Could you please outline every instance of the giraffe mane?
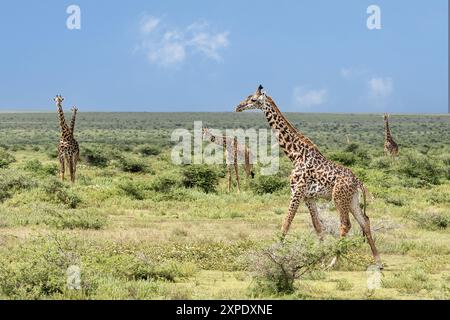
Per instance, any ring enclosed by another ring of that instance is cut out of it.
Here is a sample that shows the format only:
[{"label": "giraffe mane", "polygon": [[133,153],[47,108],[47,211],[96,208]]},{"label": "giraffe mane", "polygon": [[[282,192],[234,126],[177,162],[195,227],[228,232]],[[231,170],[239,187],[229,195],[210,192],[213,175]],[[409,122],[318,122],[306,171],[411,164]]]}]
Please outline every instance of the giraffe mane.
[{"label": "giraffe mane", "polygon": [[303,142],[312,147],[318,152],[321,154],[321,153],[316,145],[306,136],[302,133],[294,126],[292,124],[286,117],[279,109],[274,101],[270,96],[266,96],[266,98],[271,105],[275,112],[282,118],[290,129],[297,133],[298,136]]}]

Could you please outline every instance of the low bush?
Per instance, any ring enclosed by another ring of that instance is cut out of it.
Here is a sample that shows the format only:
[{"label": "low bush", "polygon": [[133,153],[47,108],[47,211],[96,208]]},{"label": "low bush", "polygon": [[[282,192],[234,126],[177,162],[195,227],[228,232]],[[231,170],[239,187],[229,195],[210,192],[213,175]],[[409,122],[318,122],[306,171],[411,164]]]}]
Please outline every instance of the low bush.
[{"label": "low bush", "polygon": [[62,211],[54,212],[48,223],[49,224],[59,229],[92,229],[96,230],[101,229],[105,227],[107,223],[107,218],[104,214],[100,214],[99,212],[91,210],[66,210]]},{"label": "low bush", "polygon": [[410,152],[405,155],[396,162],[396,169],[399,174],[407,178],[411,178],[417,180],[418,185],[425,185],[430,184],[435,185],[440,183],[441,178],[445,178],[446,173],[442,164],[438,159],[431,159],[430,157],[417,153]]},{"label": "low bush", "polygon": [[215,192],[218,184],[218,176],[217,172],[213,169],[206,165],[187,165],[182,172],[182,183],[184,187],[191,188],[198,188],[202,190],[206,193]]},{"label": "low bush", "polygon": [[63,204],[69,208],[76,208],[80,204],[81,200],[77,194],[70,188],[64,183],[55,178],[53,179],[49,179],[44,183],[42,184],[42,188],[46,195],[50,200],[54,202]]},{"label": "low bush", "polygon": [[106,153],[102,150],[99,148],[84,148],[81,153],[81,157],[83,161],[89,165],[99,167],[106,167],[111,159],[111,157]]},{"label": "low bush", "polygon": [[23,190],[29,189],[32,187],[36,186],[36,182],[25,175],[21,173],[16,170],[0,170],[0,202],[2,202],[9,198],[13,196],[15,192],[19,192]]},{"label": "low bush", "polygon": [[271,245],[249,255],[249,269],[253,276],[255,283],[253,290],[258,295],[276,295],[290,293],[294,292],[294,281],[301,278],[311,272],[315,272],[337,255],[344,256],[357,245],[354,240],[347,238],[336,240],[333,238],[327,238],[325,242],[321,242],[314,236],[310,234],[304,234],[300,236],[296,235],[291,235],[285,238],[283,242],[279,241]]},{"label": "low bush", "polygon": [[143,145],[136,148],[136,151],[143,156],[156,156],[160,154],[162,150],[161,149],[159,146],[151,145]]},{"label": "low bush", "polygon": [[167,193],[181,185],[181,182],[179,178],[174,174],[161,174],[160,176],[159,174],[151,184],[151,189],[157,192],[166,193]]},{"label": "low bush", "polygon": [[121,158],[119,161],[119,166],[122,171],[132,173],[147,173],[151,172],[150,168],[149,167],[146,163],[141,160],[129,158]]},{"label": "low bush", "polygon": [[27,161],[23,164],[23,169],[26,171],[32,172],[38,175],[49,176],[53,176],[57,174],[59,170],[58,171],[58,166],[55,164],[49,164],[43,165],[39,160],[35,159]]},{"label": "low bush", "polygon": [[128,180],[124,180],[119,182],[118,187],[121,191],[125,193],[125,195],[133,199],[138,200],[142,200],[146,198],[145,194],[145,190],[144,186],[140,183],[137,183],[130,179]]},{"label": "low bush", "polygon": [[71,290],[68,285],[68,277],[69,267],[80,265],[80,258],[74,245],[67,238],[40,238],[13,249],[6,248],[0,251],[0,289],[6,296],[12,299],[44,299],[67,294],[71,291],[78,294],[78,297],[89,296],[95,289],[96,285],[91,274],[87,273],[83,268],[79,268],[80,272],[80,277],[73,280],[77,290]]},{"label": "low bush", "polygon": [[336,151],[338,152],[333,152],[329,154],[329,159],[343,165],[349,166],[354,165],[357,161],[357,157],[354,153],[342,151]]},{"label": "low bush", "polygon": [[411,219],[415,220],[419,228],[431,230],[442,230],[446,229],[450,227],[450,213],[425,212],[427,213],[415,213]]},{"label": "low bush", "polygon": [[350,238],[346,238],[339,240],[332,238],[327,238],[325,242],[321,242],[315,237],[310,234],[292,235],[288,237],[282,242],[279,241],[271,245],[249,255],[249,268],[255,280],[254,292],[258,295],[276,295],[290,293],[294,292],[294,281],[303,277],[309,273],[314,272],[321,268],[334,257],[338,255],[342,257],[355,248],[359,244]]},{"label": "low bush", "polygon": [[285,177],[281,177],[276,175],[260,175],[251,182],[251,188],[255,194],[261,194],[274,193],[284,188],[288,188],[288,181]]},{"label": "low bush", "polygon": [[0,168],[5,168],[9,166],[9,164],[10,164],[16,161],[15,157],[3,149],[0,149]]}]

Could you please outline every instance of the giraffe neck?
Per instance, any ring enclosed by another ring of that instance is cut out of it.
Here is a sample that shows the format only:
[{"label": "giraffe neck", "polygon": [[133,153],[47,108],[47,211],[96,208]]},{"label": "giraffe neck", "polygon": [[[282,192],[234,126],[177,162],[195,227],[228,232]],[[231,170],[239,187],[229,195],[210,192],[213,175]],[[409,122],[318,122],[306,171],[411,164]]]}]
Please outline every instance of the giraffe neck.
[{"label": "giraffe neck", "polygon": [[295,163],[304,162],[310,150],[314,150],[317,154],[321,156],[320,152],[311,140],[296,129],[280,111],[273,100],[267,96],[263,111],[268,122],[272,129],[276,132],[280,147],[291,161]]},{"label": "giraffe neck", "polygon": [[77,110],[75,109],[74,108],[73,113],[71,120],[70,127],[70,131],[72,134],[73,136],[75,126],[76,118]]},{"label": "giraffe neck", "polygon": [[386,140],[390,140],[392,138],[389,126],[388,120],[386,118],[385,120],[385,138]]},{"label": "giraffe neck", "polygon": [[62,107],[61,103],[58,103],[57,105],[58,111],[59,121],[61,129],[61,138],[63,139],[67,139],[71,137],[70,129],[69,128],[66,123],[63,110],[62,111]]},{"label": "giraffe neck", "polygon": [[227,145],[231,140],[231,139],[225,136],[221,136],[213,135],[212,133],[208,132],[206,136],[210,141],[218,145],[226,147]]}]

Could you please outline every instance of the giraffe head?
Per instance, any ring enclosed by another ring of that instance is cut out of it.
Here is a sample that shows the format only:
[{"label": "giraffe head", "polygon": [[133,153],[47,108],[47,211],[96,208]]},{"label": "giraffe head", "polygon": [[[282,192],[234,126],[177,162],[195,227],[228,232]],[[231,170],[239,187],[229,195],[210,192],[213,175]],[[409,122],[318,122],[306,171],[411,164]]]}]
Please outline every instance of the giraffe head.
[{"label": "giraffe head", "polygon": [[264,108],[266,95],[267,94],[263,91],[263,87],[260,85],[257,89],[254,94],[250,95],[245,99],[236,107],[235,111],[237,112],[241,112],[245,110],[260,109]]},{"label": "giraffe head", "polygon": [[210,133],[209,128],[206,127],[202,127],[202,137],[207,137]]},{"label": "giraffe head", "polygon": [[62,104],[62,101],[64,101],[64,98],[60,95],[56,95],[56,96],[53,100],[55,101],[57,106]]},{"label": "giraffe head", "polygon": [[383,117],[385,121],[387,121],[389,117],[389,114],[388,113],[384,113]]}]

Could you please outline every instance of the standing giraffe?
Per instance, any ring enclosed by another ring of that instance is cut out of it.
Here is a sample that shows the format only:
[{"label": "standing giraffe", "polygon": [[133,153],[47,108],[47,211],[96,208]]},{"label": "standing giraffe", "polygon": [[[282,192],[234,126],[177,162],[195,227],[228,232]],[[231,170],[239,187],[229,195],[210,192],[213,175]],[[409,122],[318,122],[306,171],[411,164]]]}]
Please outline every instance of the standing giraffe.
[{"label": "standing giraffe", "polygon": [[348,145],[352,144],[351,143],[350,135],[348,134],[346,134],[346,140]]},{"label": "standing giraffe", "polygon": [[386,112],[385,114],[384,112],[385,135],[384,152],[386,157],[389,153],[391,155],[392,159],[395,159],[398,154],[398,146],[396,142],[394,140],[391,134],[389,126],[389,119],[388,121],[389,116]]},{"label": "standing giraffe", "polygon": [[[241,112],[245,110],[256,109],[262,110],[269,124],[276,134],[278,139],[279,145],[287,156],[293,163],[294,167],[290,178],[291,194],[291,199],[288,213],[282,226],[282,232],[283,238],[288,231],[301,201],[304,201],[309,210],[316,233],[323,238],[323,229],[318,214],[316,203],[316,198],[332,199],[340,216],[340,234],[343,238],[349,231],[351,227],[349,212],[355,217],[368,241],[374,258],[377,265],[382,268],[381,260],[372,237],[369,219],[365,212],[366,198],[368,191],[363,184],[353,173],[350,169],[329,160],[321,153],[311,140],[296,129],[279,110],[272,98],[262,91],[263,87],[259,86],[255,93],[249,96],[236,107],[236,112]],[[361,189],[364,201],[364,210],[361,210],[359,203],[359,193]]]},{"label": "standing giraffe", "polygon": [[60,165],[60,174],[61,180],[64,180],[65,170],[65,164],[69,167],[70,178],[72,183],[76,182],[75,181],[76,166],[79,159],[79,147],[78,142],[74,139],[73,132],[75,124],[77,110],[76,106],[72,108],[73,113],[71,121],[70,128],[67,125],[65,120],[64,113],[62,107],[62,103],[64,99],[61,95],[57,95],[54,99],[56,103],[58,113],[59,117],[59,122],[61,130],[61,134],[59,143],[57,148],[58,152],[58,157]]},{"label": "standing giraffe", "polygon": [[228,192],[230,192],[231,186],[231,165],[233,165],[237,183],[238,192],[240,192],[240,180],[238,166],[238,159],[244,159],[243,167],[246,173],[247,179],[250,175],[253,180],[254,176],[252,158],[252,154],[248,147],[245,145],[238,144],[237,137],[218,136],[211,133],[211,131],[207,128],[202,128],[203,137],[216,144],[223,147],[227,161],[228,188]]}]

